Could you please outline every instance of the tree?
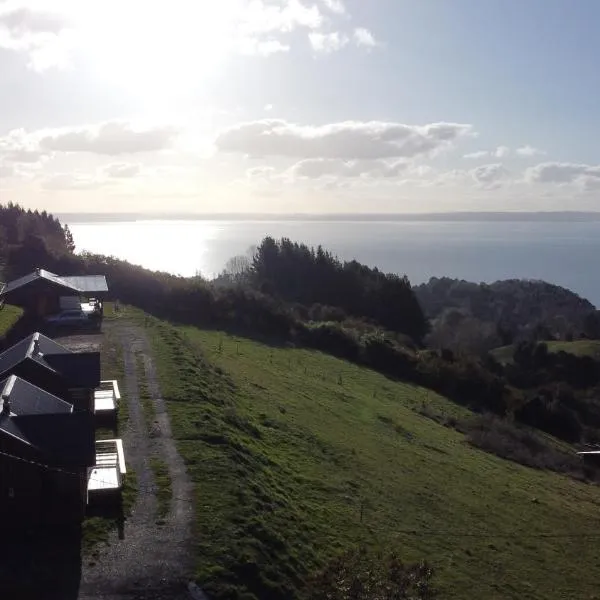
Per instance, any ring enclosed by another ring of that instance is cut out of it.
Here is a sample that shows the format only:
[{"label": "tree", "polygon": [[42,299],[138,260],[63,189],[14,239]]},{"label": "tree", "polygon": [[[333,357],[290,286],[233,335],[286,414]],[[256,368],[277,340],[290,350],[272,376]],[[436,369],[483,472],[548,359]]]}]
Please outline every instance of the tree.
[{"label": "tree", "polygon": [[67,224],[65,224],[63,229],[66,246],[68,252],[72,254],[74,253],[76,248],[73,236]]}]

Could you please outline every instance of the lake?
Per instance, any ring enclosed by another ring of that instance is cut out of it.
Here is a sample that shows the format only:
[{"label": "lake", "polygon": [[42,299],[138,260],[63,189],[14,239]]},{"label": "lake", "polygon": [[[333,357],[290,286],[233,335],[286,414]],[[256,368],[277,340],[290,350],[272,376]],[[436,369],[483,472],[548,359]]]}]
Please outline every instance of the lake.
[{"label": "lake", "polygon": [[476,222],[317,220],[139,220],[118,222],[68,222],[78,249],[115,256],[151,269],[189,276],[199,273],[209,278],[217,275],[231,256],[245,253],[265,236],[284,237],[311,245],[322,245],[343,259],[354,259],[387,272],[406,274],[414,285],[423,282],[434,276],[446,276],[480,282],[511,278],[541,279],[569,288],[600,306],[600,279],[595,272],[600,254],[600,221],[583,222],[515,221],[502,222],[482,221]]}]

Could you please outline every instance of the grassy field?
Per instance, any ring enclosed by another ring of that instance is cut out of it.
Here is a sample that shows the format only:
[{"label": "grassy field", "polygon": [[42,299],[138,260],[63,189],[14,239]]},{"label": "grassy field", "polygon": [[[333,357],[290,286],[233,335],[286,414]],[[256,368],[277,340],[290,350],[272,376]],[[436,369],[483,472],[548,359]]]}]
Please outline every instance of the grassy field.
[{"label": "grassy field", "polygon": [[[592,536],[600,535],[600,489],[562,477],[521,467],[470,447],[462,435],[418,414],[424,406],[441,415],[464,417],[466,411],[434,393],[406,384],[393,382],[376,373],[317,352],[266,345],[224,334],[174,327],[151,318],[146,323],[177,442],[195,486],[195,548],[198,582],[212,598],[300,598],[303,579],[327,558],[362,542],[384,549],[395,548],[405,560],[428,559],[436,568],[436,580],[445,599],[474,598],[587,599],[600,597],[595,573],[600,561]],[[139,313],[129,314],[143,324]]]},{"label": "grassy field", "polygon": [[[550,352],[558,352],[563,351],[578,356],[588,356],[592,358],[600,360],[600,340],[577,340],[572,342],[562,341],[553,341],[545,342]],[[512,363],[515,346],[511,345],[494,349],[491,353],[500,363]]]},{"label": "grassy field", "polygon": [[0,312],[0,337],[4,336],[7,333],[20,317],[22,315],[22,311],[20,308],[9,305],[5,305]]}]

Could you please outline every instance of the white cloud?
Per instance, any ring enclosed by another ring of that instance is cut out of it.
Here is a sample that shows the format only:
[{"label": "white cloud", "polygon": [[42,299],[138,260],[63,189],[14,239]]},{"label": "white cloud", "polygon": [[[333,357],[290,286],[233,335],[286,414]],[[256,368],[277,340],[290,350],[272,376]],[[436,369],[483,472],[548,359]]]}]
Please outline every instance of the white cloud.
[{"label": "white cloud", "polygon": [[586,190],[590,190],[595,189],[600,181],[600,165],[593,165],[559,162],[545,162],[537,165],[526,170],[525,175],[525,180],[531,183],[554,184],[562,185],[567,184],[575,184]]},{"label": "white cloud", "polygon": [[369,122],[351,121],[318,126],[301,126],[281,120],[265,120],[241,123],[221,132],[215,140],[216,148],[223,152],[247,154],[254,157],[263,156],[277,156],[293,158],[330,158],[346,160],[396,158],[408,158],[431,154],[450,146],[471,131],[471,125],[451,123],[434,123],[422,126],[414,126],[398,123],[373,121]]},{"label": "white cloud", "polygon": [[69,20],[65,14],[44,10],[34,7],[18,6],[0,11],[0,47],[17,52],[24,53],[29,57],[28,67],[40,71],[56,66],[63,67],[68,63],[68,57],[72,42],[69,32],[71,25]]},{"label": "white cloud", "polygon": [[510,153],[510,149],[506,146],[499,146],[492,150],[483,150],[470,153],[463,155],[464,158],[469,159],[479,159],[488,157],[497,158],[503,158],[507,157]]},{"label": "white cloud", "polygon": [[58,34],[68,27],[68,21],[63,15],[42,11],[37,11],[25,6],[21,6],[7,11],[0,12],[0,26],[2,26],[15,37],[24,37],[30,34],[41,33],[45,33]]},{"label": "white cloud", "polygon": [[106,166],[103,170],[106,176],[114,178],[129,178],[134,177],[139,174],[141,170],[141,165],[134,163],[113,163]]},{"label": "white cloud", "polygon": [[344,4],[343,0],[323,0],[326,7],[332,12],[341,15],[346,14],[346,8]]},{"label": "white cloud", "polygon": [[0,138],[0,156],[4,161],[14,163],[26,163],[30,164],[39,162],[47,153],[39,149],[37,141],[30,136],[23,129],[11,130],[6,136]]},{"label": "white cloud", "polygon": [[59,130],[45,134],[39,139],[39,146],[41,150],[63,152],[86,152],[104,155],[114,155],[158,151],[170,148],[178,132],[172,127],[165,126],[137,129],[128,123],[120,121],[113,121],[94,126]]},{"label": "white cloud", "polygon": [[529,145],[525,145],[517,149],[516,152],[519,156],[526,157],[542,156],[546,154],[545,152]]},{"label": "white cloud", "polygon": [[471,177],[479,184],[483,187],[490,189],[498,186],[502,180],[507,178],[508,172],[502,164],[496,163],[492,164],[482,165],[470,171]]},{"label": "white cloud", "polygon": [[14,176],[16,173],[14,166],[0,163],[0,178],[6,178]]},{"label": "white cloud", "polygon": [[290,50],[290,46],[274,39],[261,40],[261,39],[253,37],[247,37],[241,39],[239,42],[239,50],[242,54],[266,57],[277,53],[287,52]]},{"label": "white cloud", "polygon": [[311,46],[316,52],[327,53],[338,51],[348,44],[349,40],[347,36],[338,32],[325,33],[315,32],[311,32],[309,35],[309,39]]},{"label": "white cloud", "polygon": [[487,157],[491,154],[487,151],[483,150],[484,151],[478,151],[466,154],[463,157],[467,159],[478,159],[482,158]]},{"label": "white cloud", "polygon": [[308,6],[298,0],[291,0],[278,4],[265,2],[261,0],[251,0],[240,14],[239,30],[246,34],[264,34],[276,32],[289,33],[298,28],[319,29],[323,23],[324,18],[316,5]]},{"label": "white cloud", "polygon": [[246,177],[251,178],[270,178],[276,171],[274,167],[266,166],[261,166],[259,167],[254,167],[246,170]]},{"label": "white cloud", "polygon": [[57,173],[44,178],[41,182],[41,186],[44,190],[51,191],[84,190],[91,190],[100,188],[109,184],[108,180],[85,175],[66,173]]},{"label": "white cloud", "polygon": [[273,110],[273,104],[266,104],[263,109],[264,109],[265,112],[269,112]]},{"label": "white cloud", "polygon": [[372,48],[378,45],[377,41],[373,35],[368,29],[361,27],[355,29],[353,34],[355,42],[358,46],[364,46],[362,47]]},{"label": "white cloud", "polygon": [[290,168],[289,173],[293,178],[302,178],[317,179],[325,177],[332,177],[353,178],[360,177],[389,178],[396,177],[407,170],[409,165],[406,161],[362,160],[349,161],[327,158],[319,158],[315,159],[306,159],[297,163]]}]

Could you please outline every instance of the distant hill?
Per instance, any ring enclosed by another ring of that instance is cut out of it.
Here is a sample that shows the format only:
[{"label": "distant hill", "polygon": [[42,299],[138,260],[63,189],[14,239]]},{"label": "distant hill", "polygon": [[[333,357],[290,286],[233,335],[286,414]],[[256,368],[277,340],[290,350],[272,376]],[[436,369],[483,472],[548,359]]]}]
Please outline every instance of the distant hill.
[{"label": "distant hill", "polygon": [[591,331],[595,338],[597,318],[594,305],[568,289],[542,281],[530,280],[506,280],[488,284],[481,284],[448,278],[432,278],[426,283],[413,288],[416,295],[427,317],[431,319],[432,325],[429,342],[432,346],[479,352],[488,350],[524,339],[569,339]]}]

